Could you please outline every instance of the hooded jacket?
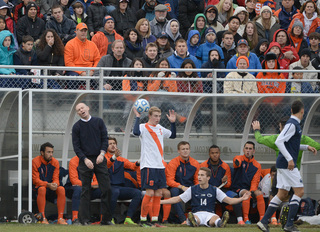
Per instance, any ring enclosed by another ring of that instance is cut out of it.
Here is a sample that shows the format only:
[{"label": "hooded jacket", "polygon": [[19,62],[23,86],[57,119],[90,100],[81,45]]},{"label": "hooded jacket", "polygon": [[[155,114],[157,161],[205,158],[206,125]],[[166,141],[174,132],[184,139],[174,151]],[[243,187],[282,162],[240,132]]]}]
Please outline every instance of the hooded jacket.
[{"label": "hooded jacket", "polygon": [[[85,11],[86,7],[85,9],[85,6],[82,1],[76,0],[78,1],[74,1],[71,5],[70,7],[73,9],[73,5],[76,3],[81,3],[83,7],[84,11],[83,9],[83,12],[81,19],[81,23],[82,22],[87,24],[88,16],[86,12]],[[74,11],[70,16],[70,18],[74,21],[76,25],[78,24],[77,17]],[[68,17],[67,15],[64,16]]]},{"label": "hooded jacket", "polygon": [[61,23],[57,22],[57,20],[52,15],[50,18],[47,22],[46,25],[46,29],[50,28],[55,30],[61,39],[64,44],[66,44],[69,40],[73,39],[76,35],[75,33],[76,29],[76,23],[72,20],[63,15],[63,19]]},{"label": "hooded jacket", "polygon": [[196,15],[200,12],[204,12],[205,5],[205,1],[185,0],[181,1],[179,1],[179,14],[178,19],[181,24],[180,27],[181,25],[180,31],[183,37],[186,38],[188,29],[189,29],[194,21]]},{"label": "hooded jacket", "polygon": [[[273,40],[271,41],[276,42],[276,38],[278,33],[282,31],[285,32],[285,33],[287,37],[287,41],[283,48],[282,46],[281,49],[281,51],[283,54],[288,51],[292,51],[295,58],[294,58],[291,60],[285,58],[290,64],[295,62],[299,60],[299,56],[297,52],[291,39],[285,29],[279,29],[274,33]],[[270,48],[270,45],[269,46]]]},{"label": "hooded jacket", "polygon": [[[191,55],[196,56],[196,53],[199,47],[200,43],[200,34],[198,30],[190,30],[188,34],[187,44],[188,50]],[[191,38],[195,35],[197,34],[199,37],[199,39],[197,44],[195,45],[191,45],[190,40],[191,42]]]},{"label": "hooded jacket", "polygon": [[[241,7],[236,7],[234,12],[233,15],[234,16],[238,16],[236,15],[240,13],[241,12],[245,12],[246,14],[246,18],[248,22],[249,16],[249,14],[247,10],[245,9],[247,8]],[[237,32],[240,36],[243,36],[245,30],[246,24],[247,23],[243,23],[241,24],[240,25],[238,29]],[[221,30],[228,30],[229,28],[229,24],[227,24],[224,29]]]},{"label": "hooded jacket", "polygon": [[[200,43],[206,42],[205,41],[205,32],[207,28],[207,21],[205,15],[201,13],[200,13],[195,16],[193,24],[192,24],[187,33],[187,35],[189,31],[192,30],[198,30],[200,34]],[[204,28],[200,31],[198,29],[196,25],[196,22],[199,17],[203,17],[205,20],[205,24]]]},{"label": "hooded jacket", "polygon": [[266,39],[260,39],[257,45],[252,51],[252,52],[256,54],[259,59],[260,63],[264,60],[264,53],[261,53],[260,51],[260,47],[263,43],[267,43],[269,46],[269,41]]},{"label": "hooded jacket", "polygon": [[[304,33],[304,38],[309,37],[310,33],[315,32],[316,30],[320,25],[320,19],[317,14],[317,16],[313,18],[311,25],[308,32],[306,33]],[[288,33],[290,34],[295,20],[299,20],[303,25],[304,28],[305,26],[305,17],[304,12],[302,13],[298,13],[295,15],[294,15],[293,19],[290,24],[288,28]]]},{"label": "hooded jacket", "polygon": [[102,27],[104,27],[103,23],[103,19],[107,14],[107,9],[103,6],[102,2],[98,3],[96,3],[92,2],[90,6],[87,9],[88,19],[87,24],[89,32],[89,33],[93,32],[97,32]]},{"label": "hooded jacket", "polygon": [[[283,82],[263,81],[265,82],[257,82],[257,85],[259,93],[285,93],[286,84]],[[282,75],[284,74],[273,72],[269,72],[265,71],[267,72],[260,72],[256,77],[256,79],[284,79],[286,78]],[[262,69],[269,69],[266,61],[263,61],[262,64]],[[278,60],[274,69],[279,69],[280,64],[279,64]]]},{"label": "hooded jacket", "polygon": [[[13,55],[16,51],[15,48],[15,44],[13,36],[8,30],[4,30],[0,32],[0,65],[13,65]],[[17,72],[12,68],[1,68],[0,70],[0,74],[9,74]],[[3,44],[4,39],[9,36],[11,37],[11,43],[9,47],[4,47]]]},{"label": "hooded jacket", "polygon": [[180,24],[178,20],[176,19],[171,19],[166,25],[165,31],[168,36],[168,40],[170,44],[171,47],[174,48],[175,48],[175,43],[178,39],[182,38],[181,34],[180,34],[179,29],[176,35],[172,35],[174,34],[172,33],[170,28],[171,22],[176,21],[178,24],[180,28]]},{"label": "hooded jacket", "polygon": [[[265,56],[269,51],[270,53],[271,48],[275,46],[276,46],[280,49],[280,53],[278,57],[278,61],[280,66],[279,66],[280,68],[278,69],[289,69],[290,61],[287,60],[289,59],[284,58],[284,55],[283,54],[280,46],[279,43],[275,42],[272,42],[270,43],[268,48],[264,54]],[[288,73],[282,73],[287,80],[288,78]]]},{"label": "hooded jacket", "polygon": [[218,51],[222,61],[223,59],[224,61],[224,54],[221,48],[215,43],[217,42],[209,43],[206,39],[206,42],[200,45],[197,51],[196,56],[200,61],[201,63],[202,64],[208,61],[209,59],[208,51],[213,50],[211,49],[216,49]]},{"label": "hooded jacket", "polygon": [[269,30],[267,30],[263,27],[262,20],[261,16],[260,15],[256,21],[257,31],[259,38],[269,39],[268,40],[270,43],[273,39],[273,36],[276,31],[280,29],[281,25],[278,23],[276,18],[272,16],[271,17],[271,25]]},{"label": "hooded jacket", "polygon": [[[225,30],[223,26],[219,21],[218,23],[218,14],[215,14],[215,18],[214,18],[213,22],[209,22],[208,18],[207,20],[207,24],[209,28],[210,27],[213,28],[216,32]],[[218,10],[215,5],[220,2],[218,0],[216,4],[214,4],[210,5],[208,0],[208,4],[204,11],[204,15],[206,15],[207,11],[212,8],[214,8],[215,11],[218,12]]]}]

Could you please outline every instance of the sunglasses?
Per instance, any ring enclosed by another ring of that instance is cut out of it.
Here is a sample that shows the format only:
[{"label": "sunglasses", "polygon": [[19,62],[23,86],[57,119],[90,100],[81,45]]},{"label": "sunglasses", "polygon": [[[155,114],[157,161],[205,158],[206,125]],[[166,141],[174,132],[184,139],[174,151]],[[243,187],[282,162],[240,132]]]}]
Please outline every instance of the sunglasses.
[{"label": "sunglasses", "polygon": [[216,11],[214,10],[210,10],[206,12],[210,13],[216,13]]}]

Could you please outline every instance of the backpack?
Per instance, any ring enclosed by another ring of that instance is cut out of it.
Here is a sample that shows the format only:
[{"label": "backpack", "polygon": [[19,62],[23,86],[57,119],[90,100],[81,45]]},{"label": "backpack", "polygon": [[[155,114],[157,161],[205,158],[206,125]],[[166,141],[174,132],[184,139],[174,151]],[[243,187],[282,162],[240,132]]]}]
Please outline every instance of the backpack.
[{"label": "backpack", "polygon": [[315,209],[316,201],[308,197],[306,198],[305,198],[300,201],[300,205],[298,214],[302,216],[314,216],[315,214]]}]

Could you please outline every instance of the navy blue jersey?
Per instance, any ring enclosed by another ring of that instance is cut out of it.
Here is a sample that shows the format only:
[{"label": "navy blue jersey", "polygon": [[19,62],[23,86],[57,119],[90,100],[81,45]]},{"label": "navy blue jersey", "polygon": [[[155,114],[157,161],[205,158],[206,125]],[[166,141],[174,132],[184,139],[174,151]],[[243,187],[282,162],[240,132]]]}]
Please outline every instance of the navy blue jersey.
[{"label": "navy blue jersey", "polygon": [[209,184],[209,187],[205,189],[200,188],[200,185],[196,185],[191,187],[182,194],[180,196],[181,200],[185,202],[191,200],[192,212],[196,212],[203,211],[208,212],[215,213],[215,204],[216,200],[217,200],[221,202],[227,196],[221,190]]}]

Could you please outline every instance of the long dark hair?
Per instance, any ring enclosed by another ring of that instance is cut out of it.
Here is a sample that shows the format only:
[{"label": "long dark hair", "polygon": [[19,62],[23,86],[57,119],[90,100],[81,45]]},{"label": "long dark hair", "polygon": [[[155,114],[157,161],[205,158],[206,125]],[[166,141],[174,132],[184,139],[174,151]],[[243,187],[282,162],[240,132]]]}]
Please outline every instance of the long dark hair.
[{"label": "long dark hair", "polygon": [[[162,61],[166,61],[168,64],[168,65],[170,69],[170,64],[167,58],[163,57],[164,58],[160,58],[157,63],[155,68],[160,68],[160,64]],[[160,71],[153,71],[150,75],[150,76],[157,77],[157,76]],[[172,72],[166,71],[165,72],[165,77],[168,77],[171,73]]]},{"label": "long dark hair", "polygon": [[[196,69],[196,66],[194,62],[190,59],[187,59],[182,62],[184,63],[182,63],[180,68],[184,68],[187,64],[191,64],[193,69]],[[183,72],[179,72],[178,75],[180,77],[192,77],[197,78],[198,76],[197,72],[191,72],[193,73],[189,76],[186,75],[185,71],[181,71]]]},{"label": "long dark hair", "polygon": [[131,31],[135,32],[137,35],[137,41],[134,43],[139,44],[142,42],[142,38],[140,34],[135,28],[130,28],[132,29],[128,29],[125,33],[124,36],[124,40],[126,40],[130,42],[131,42],[130,39],[130,37],[129,36]]},{"label": "long dark hair", "polygon": [[2,30],[8,30],[5,18],[2,16],[0,16],[0,20],[4,20],[3,21],[5,24],[5,28]]},{"label": "long dark hair", "polygon": [[[133,59],[129,67],[132,68],[134,68],[134,64],[138,61],[142,63],[142,69],[144,69],[146,67],[144,62],[142,58],[139,58],[137,57]],[[133,77],[135,77],[136,71],[131,70],[133,71],[128,71],[127,75]],[[142,71],[142,75],[143,77],[147,77],[148,76],[147,73],[148,72]]]},{"label": "long dark hair", "polygon": [[54,39],[54,43],[52,47],[53,49],[53,53],[54,55],[63,56],[64,54],[64,46],[60,38],[56,32],[52,29],[47,29],[42,35],[40,38],[38,45],[38,46],[40,50],[44,50],[45,46],[47,45],[46,38],[47,33],[50,32],[53,34]]}]

